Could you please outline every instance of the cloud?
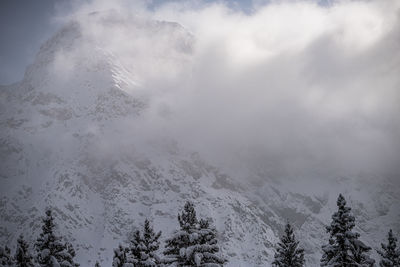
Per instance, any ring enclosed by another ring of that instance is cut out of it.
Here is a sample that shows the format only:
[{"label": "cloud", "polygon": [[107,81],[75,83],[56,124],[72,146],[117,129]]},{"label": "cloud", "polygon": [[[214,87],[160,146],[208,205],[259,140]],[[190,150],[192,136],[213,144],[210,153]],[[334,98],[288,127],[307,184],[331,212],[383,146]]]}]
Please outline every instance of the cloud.
[{"label": "cloud", "polygon": [[[75,12],[68,17],[79,21],[85,35],[96,41],[96,45],[112,54],[141,85],[129,88],[131,94],[144,94],[149,100],[149,107],[143,117],[146,123],[140,124],[143,135],[153,138],[168,135],[190,149],[199,151],[209,159],[245,163],[249,166],[262,166],[276,176],[324,176],[370,172],[400,174],[398,163],[400,151],[400,91],[400,42],[400,2],[393,1],[337,1],[324,7],[312,1],[273,1],[263,5],[254,5],[254,11],[249,14],[233,10],[223,3],[205,3],[198,1],[169,2],[149,8],[150,1],[126,2],[95,1],[75,8]],[[169,31],[137,25],[144,19],[177,22],[185,28],[187,32],[172,27]],[[87,14],[96,10],[101,19],[89,20]],[[119,20],[137,21],[133,24],[115,23]],[[114,16],[103,10],[114,10]],[[125,124],[129,133],[131,129]]]}]

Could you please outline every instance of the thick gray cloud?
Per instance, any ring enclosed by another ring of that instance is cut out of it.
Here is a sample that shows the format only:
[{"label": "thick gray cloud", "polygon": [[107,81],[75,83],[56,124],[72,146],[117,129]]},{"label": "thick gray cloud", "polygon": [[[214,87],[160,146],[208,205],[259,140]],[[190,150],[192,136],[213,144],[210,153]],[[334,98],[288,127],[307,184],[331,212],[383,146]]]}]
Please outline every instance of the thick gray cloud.
[{"label": "thick gray cloud", "polygon": [[[69,15],[56,19],[62,21],[75,20],[79,22],[84,36],[96,41],[96,45],[114,57],[132,75],[131,80],[138,83],[127,89],[132,95],[144,95],[150,101],[142,122],[123,124],[128,135],[134,134],[136,141],[140,133],[147,138],[159,138],[160,134],[171,137],[189,148],[217,161],[242,162],[268,169],[271,176],[329,176],[370,172],[400,174],[398,163],[400,151],[399,91],[400,49],[399,39],[400,27],[399,19],[400,5],[397,0],[387,1],[338,1],[325,6],[312,1],[272,1],[266,4],[259,2],[255,11],[248,13],[234,9],[223,3],[213,4],[196,1],[170,2],[149,8],[149,1],[125,2],[95,1],[75,6]],[[180,53],[173,33],[155,37],[153,32],[144,32],[132,24],[119,22],[134,18],[154,19],[177,22],[193,35],[191,53]],[[88,46],[65,54],[56,55],[53,74],[66,78],[71,70],[71,61],[88,51]],[[99,18],[93,20],[86,15],[94,10]],[[122,20],[113,24],[110,14]]]},{"label": "thick gray cloud", "polygon": [[255,13],[248,15],[217,5],[194,9],[170,5],[156,11],[153,17],[180,22],[193,32],[197,39],[193,68],[193,92],[191,101],[184,101],[177,114],[187,116],[176,124],[188,125],[181,137],[191,136],[190,143],[225,158],[233,153],[263,165],[269,164],[274,173],[282,175],[334,175],[367,172],[399,173],[398,165],[400,146],[400,111],[399,73],[400,69],[399,18],[400,4],[396,1],[341,1],[329,6],[321,6],[309,1],[278,1],[259,8]]},{"label": "thick gray cloud", "polygon": [[[73,13],[84,5],[92,1],[64,0],[45,0],[37,1],[15,0],[4,0],[0,2],[0,32],[1,36],[0,49],[0,85],[13,83],[22,79],[26,66],[32,63],[37,52],[41,44],[45,42],[62,24],[53,18]],[[260,6],[270,1],[248,0],[227,0],[223,2],[234,10],[250,13],[257,9]],[[130,7],[135,6],[135,3],[141,3],[151,10],[157,9],[159,6],[169,2],[181,2],[176,0],[135,0],[133,1],[121,1],[118,3]],[[328,4],[330,0],[323,0],[318,2],[323,5]],[[210,3],[217,2],[214,0],[199,1],[197,2]]]}]

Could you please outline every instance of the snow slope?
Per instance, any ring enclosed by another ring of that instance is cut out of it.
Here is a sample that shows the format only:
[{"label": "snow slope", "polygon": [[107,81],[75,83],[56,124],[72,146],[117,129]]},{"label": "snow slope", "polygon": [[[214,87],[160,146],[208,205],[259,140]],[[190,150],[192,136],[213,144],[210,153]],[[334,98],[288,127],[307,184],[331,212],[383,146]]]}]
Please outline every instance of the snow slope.
[{"label": "snow slope", "polygon": [[[105,266],[111,266],[112,249],[125,240],[129,234],[147,218],[153,221],[156,230],[163,230],[163,240],[177,227],[177,215],[186,200],[194,201],[199,215],[212,218],[218,230],[222,251],[229,260],[228,266],[264,266],[272,262],[275,244],[286,220],[293,222],[306,253],[307,266],[318,266],[321,246],[327,239],[324,228],[334,210],[337,194],[342,191],[354,209],[362,239],[375,248],[391,226],[397,233],[400,229],[398,204],[400,199],[398,187],[388,179],[365,174],[361,177],[337,177],[316,183],[311,190],[309,185],[295,180],[264,179],[262,174],[249,166],[238,171],[208,160],[200,154],[185,148],[172,136],[165,134],[150,135],[144,130],[150,119],[168,118],[168,109],[157,110],[160,114],[153,114],[154,95],[164,83],[179,75],[186,76],[191,70],[191,57],[195,38],[179,24],[135,18],[117,18],[112,14],[105,19],[94,13],[85,18],[85,26],[78,21],[69,23],[42,46],[33,64],[27,69],[24,79],[18,83],[0,88],[0,177],[1,181],[0,224],[1,242],[14,244],[19,234],[23,233],[33,241],[40,230],[40,219],[46,206],[54,207],[59,230],[75,245],[81,266],[92,266],[97,259]],[[123,57],[99,36],[104,36],[94,28],[98,24],[111,25],[120,32],[113,37],[118,44],[118,34],[131,34],[132,43],[123,45],[132,52],[129,58]]]}]

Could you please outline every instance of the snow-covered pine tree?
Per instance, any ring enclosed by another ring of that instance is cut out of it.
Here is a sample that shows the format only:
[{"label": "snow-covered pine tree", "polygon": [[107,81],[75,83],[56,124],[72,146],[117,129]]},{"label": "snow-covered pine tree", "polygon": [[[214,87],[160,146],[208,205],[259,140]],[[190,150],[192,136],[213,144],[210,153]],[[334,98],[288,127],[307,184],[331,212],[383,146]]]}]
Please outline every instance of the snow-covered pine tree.
[{"label": "snow-covered pine tree", "polygon": [[56,255],[59,262],[61,266],[79,266],[79,264],[75,263],[74,260],[73,260],[76,254],[76,253],[71,243],[67,242],[65,242],[63,246],[63,250]]},{"label": "snow-covered pine tree", "polygon": [[379,265],[382,267],[400,267],[400,250],[397,246],[397,239],[393,234],[393,232],[391,228],[388,233],[388,243],[386,244],[381,243],[382,250],[378,250],[378,254],[382,257],[381,258]]},{"label": "snow-covered pine tree", "polygon": [[54,262],[54,264],[59,263],[54,256],[60,251],[62,246],[60,241],[58,237],[54,233],[55,224],[54,222],[54,218],[50,209],[46,209],[46,215],[43,219],[42,232],[38,238],[35,244],[36,249],[37,253],[37,262],[42,266],[52,266]]},{"label": "snow-covered pine tree", "polygon": [[357,263],[357,266],[370,267],[374,266],[375,262],[375,260],[371,258],[370,257],[368,253],[371,249],[372,248],[368,246],[361,241],[357,239],[356,239],[352,241],[351,248],[352,258],[355,263]]},{"label": "snow-covered pine tree", "polygon": [[191,246],[193,242],[191,242],[190,236],[196,232],[198,223],[193,203],[188,201],[185,205],[183,210],[181,214],[178,214],[178,218],[180,229],[174,232],[172,237],[166,240],[166,248],[163,253],[166,256],[165,261],[167,263],[176,263],[177,266],[195,266],[191,259],[187,259],[186,254],[186,249]]},{"label": "snow-covered pine tree", "polygon": [[6,267],[13,266],[14,263],[13,258],[12,259],[10,248],[9,250],[8,246],[3,247],[5,248],[1,247],[0,248],[0,267]]},{"label": "snow-covered pine tree", "polygon": [[284,235],[281,237],[281,241],[278,243],[277,252],[275,253],[273,265],[280,267],[303,267],[305,262],[304,257],[304,250],[301,248],[299,248],[299,241],[297,241],[293,232],[292,226],[288,222],[285,227]]},{"label": "snow-covered pine tree", "polygon": [[[127,254],[126,256],[127,249],[125,248],[120,244],[118,247],[119,248],[114,249],[114,253],[112,267],[123,267],[127,266]],[[131,266],[133,267],[134,265],[132,264]]]},{"label": "snow-covered pine tree", "polygon": [[100,265],[98,261],[96,261],[95,266],[96,267],[100,267]]},{"label": "snow-covered pine tree", "polygon": [[180,226],[182,230],[189,231],[196,228],[198,221],[196,214],[196,212],[194,208],[194,204],[192,202],[188,201],[185,203],[184,210],[181,214],[178,214],[178,219]]},{"label": "snow-covered pine tree", "polygon": [[145,267],[156,266],[160,264],[160,260],[156,252],[159,248],[160,244],[159,239],[161,235],[161,231],[157,233],[155,233],[153,228],[150,224],[149,220],[146,218],[144,225],[143,232],[136,231],[131,241],[130,248],[130,252],[134,259],[135,267]]},{"label": "snow-covered pine tree", "polygon": [[166,240],[166,248],[163,254],[167,257],[164,260],[165,263],[172,263],[176,266],[222,266],[226,260],[216,254],[219,250],[218,245],[217,247],[216,233],[215,229],[209,227],[208,221],[202,220],[199,222],[197,218],[193,203],[189,202],[186,202],[183,212],[177,216],[180,225],[180,229],[174,232],[173,236]]},{"label": "snow-covered pine tree", "polygon": [[195,259],[196,266],[221,266],[228,261],[220,255],[218,255],[219,251],[218,243],[217,238],[217,232],[215,228],[211,226],[209,220],[200,219],[199,224],[197,243],[199,243],[193,247],[192,257]]},{"label": "snow-covered pine tree", "polygon": [[33,257],[30,252],[28,243],[25,241],[23,235],[21,234],[18,239],[17,241],[17,245],[16,252],[14,258],[16,267],[32,267],[34,266],[33,261]]},{"label": "snow-covered pine tree", "polygon": [[351,212],[351,208],[346,206],[346,199],[340,194],[337,201],[338,211],[333,214],[331,225],[326,227],[327,231],[330,235],[329,244],[322,246],[323,254],[321,261],[321,266],[350,267],[348,266],[367,267],[373,265],[373,260],[369,258],[368,254],[366,252],[371,249],[358,239],[360,234],[352,231],[355,226],[355,219]]},{"label": "snow-covered pine tree", "polygon": [[54,218],[51,209],[46,209],[46,215],[41,222],[43,222],[42,231],[37,239],[35,245],[37,252],[37,261],[41,266],[50,267],[67,267],[80,266],[76,263],[73,260],[75,253],[71,244],[69,243],[63,243],[61,237],[57,236],[54,232],[55,228]]}]

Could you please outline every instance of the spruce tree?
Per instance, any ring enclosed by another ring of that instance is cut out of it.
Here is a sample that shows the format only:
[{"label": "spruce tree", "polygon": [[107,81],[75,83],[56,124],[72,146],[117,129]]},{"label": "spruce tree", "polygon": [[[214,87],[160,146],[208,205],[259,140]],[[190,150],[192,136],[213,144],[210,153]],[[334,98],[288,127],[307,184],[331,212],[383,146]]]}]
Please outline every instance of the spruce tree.
[{"label": "spruce tree", "polygon": [[221,266],[228,261],[216,253],[219,253],[219,248],[217,244],[217,232],[215,228],[211,226],[209,221],[204,219],[200,219],[199,224],[199,228],[197,232],[198,236],[197,239],[198,245],[195,245],[192,253],[196,264],[195,266]]},{"label": "spruce tree", "polygon": [[380,263],[379,263],[381,267],[400,267],[400,249],[397,248],[397,239],[398,238],[394,237],[392,229],[388,232],[388,243],[386,244],[381,243],[382,250],[378,250],[378,253],[381,257]]},{"label": "spruce tree", "polygon": [[17,240],[17,245],[16,252],[14,257],[15,261],[15,266],[18,267],[32,267],[34,266],[33,262],[33,258],[29,250],[29,246],[27,242],[24,239],[22,233]]},{"label": "spruce tree", "polygon": [[351,208],[346,206],[346,201],[342,195],[340,194],[337,201],[338,211],[333,214],[331,225],[326,227],[327,232],[330,234],[329,244],[322,246],[323,254],[321,261],[321,266],[350,267],[356,266],[359,267],[365,267],[373,265],[374,261],[370,259],[367,252],[371,249],[359,240],[359,234],[353,231],[355,224],[355,218],[351,212]]},{"label": "spruce tree", "polygon": [[185,252],[186,252],[186,248],[190,247],[192,245],[190,241],[190,236],[195,233],[197,223],[198,223],[193,203],[187,201],[181,214],[178,214],[178,221],[180,226],[180,230],[175,231],[172,238],[166,239],[166,248],[164,252],[163,252],[166,257],[165,261],[169,263],[176,262],[177,266],[192,265],[191,259],[187,259]]},{"label": "spruce tree", "polygon": [[135,267],[142,267],[157,266],[160,262],[160,260],[156,253],[157,250],[159,249],[160,243],[158,240],[161,235],[161,231],[157,233],[154,232],[153,227],[151,227],[149,220],[146,219],[144,225],[143,232],[136,231],[131,242],[130,251],[133,258],[133,262],[135,263]]},{"label": "spruce tree", "polygon": [[[120,244],[118,247],[119,248],[114,249],[114,255],[113,260],[112,267],[125,267],[127,262],[127,254],[126,256],[127,249],[125,248]],[[133,265],[131,266],[133,267]]]},{"label": "spruce tree", "polygon": [[3,247],[5,248],[1,247],[0,248],[0,266],[3,267],[13,266],[14,263],[13,258],[12,259],[10,248],[9,250],[8,246]]},{"label": "spruce tree", "polygon": [[356,266],[370,267],[374,266],[375,262],[369,255],[368,252],[372,249],[361,241],[357,239],[354,239],[351,244],[351,248],[352,260],[357,264]]},{"label": "spruce tree", "polygon": [[52,266],[54,261],[54,265],[56,260],[55,255],[60,251],[61,247],[61,243],[59,242],[59,238],[55,236],[54,229],[55,227],[54,218],[50,209],[46,209],[46,217],[43,218],[42,232],[36,241],[35,245],[37,252],[37,262],[42,266]]},{"label": "spruce tree", "polygon": [[55,227],[54,219],[51,208],[46,210],[46,215],[43,219],[42,232],[37,239],[35,245],[37,252],[37,261],[41,266],[48,267],[58,266],[65,267],[79,266],[79,264],[75,263],[73,259],[75,255],[75,251],[70,243],[63,243],[61,237],[57,236],[54,231]]},{"label": "spruce tree", "polygon": [[166,248],[164,252],[166,256],[165,263],[175,263],[176,266],[222,266],[226,260],[216,254],[219,250],[218,245],[217,247],[216,233],[215,229],[210,228],[208,221],[202,220],[198,221],[193,203],[189,202],[186,202],[182,213],[178,214],[178,218],[180,229],[174,232],[173,236],[166,240]]},{"label": "spruce tree", "polygon": [[281,239],[281,240],[278,244],[277,251],[274,257],[275,259],[273,263],[274,266],[283,267],[300,267],[304,266],[304,250],[298,246],[300,241],[297,241],[293,232],[292,226],[288,222],[285,227],[285,232]]},{"label": "spruce tree", "polygon": [[96,261],[95,266],[96,267],[100,267],[100,265],[98,261]]},{"label": "spruce tree", "polygon": [[58,252],[57,258],[61,265],[62,266],[79,266],[79,264],[75,263],[74,260],[73,260],[76,255],[76,253],[71,243],[67,242],[65,242],[63,246],[63,250],[59,253]]}]

